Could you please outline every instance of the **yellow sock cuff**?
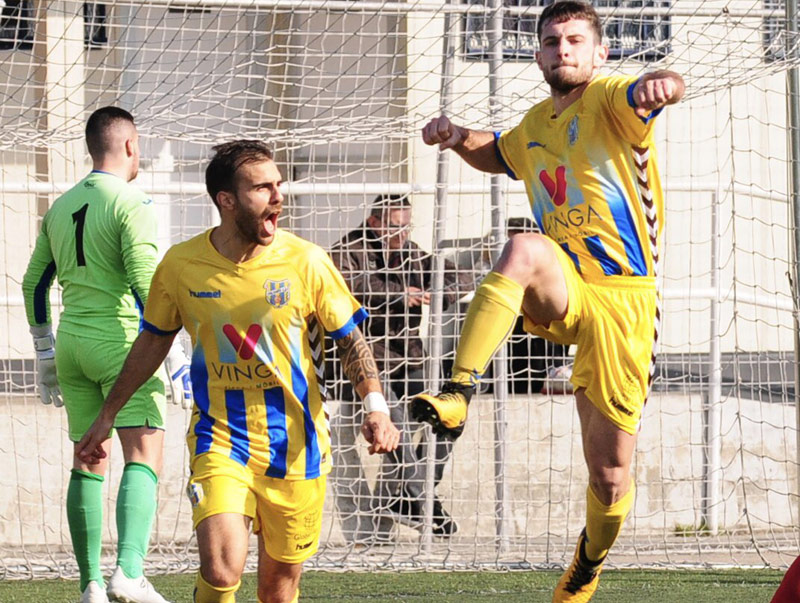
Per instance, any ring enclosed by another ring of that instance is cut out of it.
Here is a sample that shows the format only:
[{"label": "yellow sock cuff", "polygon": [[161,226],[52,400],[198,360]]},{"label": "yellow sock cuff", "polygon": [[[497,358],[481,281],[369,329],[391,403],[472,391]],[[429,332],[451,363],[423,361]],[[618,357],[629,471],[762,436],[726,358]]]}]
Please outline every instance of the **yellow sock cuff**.
[{"label": "yellow sock cuff", "polygon": [[592,560],[599,560],[605,557],[621,531],[622,527],[635,499],[635,485],[631,480],[629,490],[622,498],[610,505],[603,504],[596,495],[590,485],[587,489],[586,547],[586,556]]},{"label": "yellow sock cuff", "polygon": [[505,307],[517,315],[520,311],[524,295],[524,289],[520,284],[498,272],[491,271],[483,280],[477,289],[475,295],[485,297],[492,300],[496,303]]},{"label": "yellow sock cuff", "polygon": [[235,603],[236,598],[235,595],[241,585],[241,580],[231,587],[217,587],[210,584],[204,579],[199,571],[196,573],[196,579],[193,602],[196,603]]},{"label": "yellow sock cuff", "polygon": [[614,503],[607,505],[601,502],[590,486],[587,487],[587,512],[590,513],[594,512],[605,517],[621,517],[624,519],[629,513],[635,498],[635,484],[631,479],[629,490],[624,496]]}]

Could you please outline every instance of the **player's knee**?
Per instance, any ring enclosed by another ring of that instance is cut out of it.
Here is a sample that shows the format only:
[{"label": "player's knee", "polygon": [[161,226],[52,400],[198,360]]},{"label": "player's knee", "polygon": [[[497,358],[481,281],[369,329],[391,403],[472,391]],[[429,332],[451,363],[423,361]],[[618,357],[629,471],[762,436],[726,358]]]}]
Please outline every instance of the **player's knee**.
[{"label": "player's knee", "polygon": [[622,467],[600,467],[590,471],[590,486],[597,497],[603,504],[610,505],[618,501],[626,494],[630,487],[630,477],[627,469]]},{"label": "player's knee", "polygon": [[232,567],[224,562],[221,558],[210,562],[202,566],[200,571],[203,579],[210,585],[217,588],[229,588],[235,586],[239,581],[241,577],[241,571],[237,568]]},{"label": "player's knee", "polygon": [[551,252],[550,244],[540,235],[533,233],[515,235],[505,245],[501,260],[504,273],[518,281],[525,284],[532,284],[536,279],[537,273],[545,262],[550,263],[546,260]]}]

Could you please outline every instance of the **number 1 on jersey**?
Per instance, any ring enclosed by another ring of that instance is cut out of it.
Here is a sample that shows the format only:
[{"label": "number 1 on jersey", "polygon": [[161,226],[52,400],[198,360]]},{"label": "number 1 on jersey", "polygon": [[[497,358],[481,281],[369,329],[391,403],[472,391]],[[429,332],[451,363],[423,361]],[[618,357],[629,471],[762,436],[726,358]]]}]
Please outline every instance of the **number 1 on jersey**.
[{"label": "number 1 on jersey", "polygon": [[73,221],[76,225],[76,237],[75,241],[77,261],[78,266],[86,266],[83,244],[85,219],[88,208],[88,203],[86,203],[77,211],[72,214]]}]

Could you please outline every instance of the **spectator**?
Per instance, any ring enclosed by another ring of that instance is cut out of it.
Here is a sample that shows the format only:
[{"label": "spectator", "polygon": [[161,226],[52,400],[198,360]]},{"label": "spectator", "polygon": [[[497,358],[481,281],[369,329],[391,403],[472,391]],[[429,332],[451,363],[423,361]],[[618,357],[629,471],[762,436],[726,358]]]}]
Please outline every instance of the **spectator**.
[{"label": "spectator", "polygon": [[[355,541],[387,532],[391,525],[380,512],[387,509],[403,522],[416,526],[422,525],[425,475],[425,464],[421,458],[423,447],[412,442],[413,433],[420,424],[410,424],[407,414],[407,400],[426,389],[425,367],[426,354],[420,334],[423,306],[430,304],[433,284],[433,256],[408,239],[413,209],[407,198],[396,195],[384,195],[375,199],[366,221],[336,244],[331,252],[332,259],[343,275],[355,297],[368,309],[370,316],[364,323],[364,332],[372,346],[390,403],[392,421],[402,429],[401,441],[396,451],[384,459],[371,501],[363,478],[357,492],[337,490],[337,500],[345,521],[345,536]],[[452,262],[445,262],[444,307],[455,303],[461,293],[472,290],[472,278],[459,272]],[[436,497],[434,503],[432,532],[446,538],[456,532],[458,526]],[[442,479],[444,467],[452,451],[452,441],[439,440],[435,452],[435,485]],[[355,419],[351,392],[343,391],[339,422]],[[346,437],[353,443],[356,433],[345,428],[339,436],[340,451],[347,449]],[[358,459],[353,454],[347,459],[340,459],[339,470],[346,471],[358,466]],[[353,480],[337,480],[347,487]]]}]

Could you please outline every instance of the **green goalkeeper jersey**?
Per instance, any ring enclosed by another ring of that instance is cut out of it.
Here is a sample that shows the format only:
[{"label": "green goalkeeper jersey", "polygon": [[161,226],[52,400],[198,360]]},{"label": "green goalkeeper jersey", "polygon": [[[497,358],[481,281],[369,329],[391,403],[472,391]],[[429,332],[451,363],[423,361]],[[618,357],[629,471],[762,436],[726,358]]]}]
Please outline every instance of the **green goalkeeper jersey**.
[{"label": "green goalkeeper jersey", "polygon": [[90,338],[132,342],[139,332],[142,314],[157,261],[157,219],[152,201],[141,191],[115,175],[95,170],[75,186],[56,200],[45,216],[23,283],[27,319],[30,325],[51,323],[49,290],[56,276],[63,290],[62,299],[64,308],[59,325],[59,331]]}]

